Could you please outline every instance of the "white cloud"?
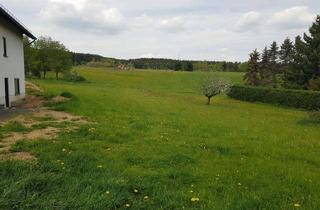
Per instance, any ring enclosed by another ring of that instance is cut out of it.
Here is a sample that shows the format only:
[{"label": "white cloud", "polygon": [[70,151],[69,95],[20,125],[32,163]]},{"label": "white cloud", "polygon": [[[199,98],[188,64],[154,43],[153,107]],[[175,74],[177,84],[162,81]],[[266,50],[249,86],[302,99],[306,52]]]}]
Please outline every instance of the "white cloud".
[{"label": "white cloud", "polygon": [[106,8],[105,6],[101,6],[97,1],[95,2],[87,0],[49,0],[48,4],[45,8],[41,10],[40,15],[46,21],[54,24],[59,27],[70,29],[82,32],[87,32],[100,33],[112,35],[117,34],[127,29],[127,26],[125,18],[120,12],[117,8]]},{"label": "white cloud", "polygon": [[260,13],[259,12],[251,11],[250,12],[243,14],[240,18],[236,23],[235,28],[236,31],[240,31],[255,30],[259,25],[263,23],[262,17]]},{"label": "white cloud", "polygon": [[183,17],[179,16],[176,17],[165,19],[160,20],[159,24],[159,28],[165,31],[173,33],[176,32],[180,32],[185,30],[184,23],[185,25],[185,19]]},{"label": "white cloud", "polygon": [[88,6],[89,0],[50,0],[50,2],[60,4],[67,4],[72,5],[75,9],[80,10],[84,9],[87,4]]},{"label": "white cloud", "polygon": [[268,12],[261,13],[253,11],[243,14],[237,22],[234,28],[235,31],[242,32],[254,31],[255,32],[265,32],[269,33],[275,29],[283,31],[286,30],[298,29],[302,29],[306,28],[306,26],[310,25],[314,18],[315,18],[316,14],[312,13],[307,6],[297,6],[289,8],[280,11]]},{"label": "white cloud", "polygon": [[274,26],[281,29],[290,29],[303,28],[307,25],[310,25],[314,18],[315,18],[315,14],[314,14],[308,10],[310,9],[306,6],[298,6],[290,8],[275,13],[274,15],[273,15],[268,23],[269,25]]},{"label": "white cloud", "polygon": [[149,28],[153,26],[155,21],[154,18],[149,16],[145,14],[143,14],[138,16],[134,18],[133,17],[133,21],[132,25],[133,27],[142,29]]},{"label": "white cloud", "polygon": [[124,21],[124,17],[122,15],[118,10],[117,8],[110,8],[112,9],[108,9],[102,10],[102,18],[103,22],[111,22],[116,23]]}]

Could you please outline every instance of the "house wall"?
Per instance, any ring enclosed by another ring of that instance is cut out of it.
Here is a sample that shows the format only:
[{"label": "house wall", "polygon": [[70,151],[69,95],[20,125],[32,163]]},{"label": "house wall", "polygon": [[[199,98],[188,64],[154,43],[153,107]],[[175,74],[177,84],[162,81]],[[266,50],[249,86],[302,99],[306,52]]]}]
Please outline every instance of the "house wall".
[{"label": "house wall", "polygon": [[[5,104],[5,86],[4,79],[7,78],[9,79],[9,88],[10,102],[13,102],[24,97],[25,95],[25,83],[24,60],[24,48],[22,38],[23,40],[22,34],[16,28],[1,17],[0,18],[0,106]],[[19,77],[20,83],[20,95],[15,97],[15,90],[14,79]],[[8,57],[4,57],[3,54],[4,50],[2,37],[5,37],[7,41],[7,53]]]}]

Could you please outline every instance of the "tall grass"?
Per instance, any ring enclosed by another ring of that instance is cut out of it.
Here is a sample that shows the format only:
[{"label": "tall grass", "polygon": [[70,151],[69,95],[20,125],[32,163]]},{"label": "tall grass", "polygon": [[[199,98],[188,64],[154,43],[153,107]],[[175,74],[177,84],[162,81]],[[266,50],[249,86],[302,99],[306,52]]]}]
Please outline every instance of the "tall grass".
[{"label": "tall grass", "polygon": [[[223,96],[215,97],[211,106],[206,106],[206,98],[201,95],[199,90],[200,82],[208,75],[200,73],[140,71],[120,72],[104,69],[79,69],[89,82],[76,84],[60,81],[34,81],[53,95],[68,91],[77,98],[59,106],[63,110],[88,117],[98,124],[81,126],[79,130],[69,133],[63,133],[54,141],[40,141],[19,143],[19,150],[29,151],[37,156],[38,161],[32,164],[12,161],[0,161],[0,209],[186,209],[292,209],[299,205],[301,209],[317,209],[320,204],[320,155],[320,132],[319,125],[301,123],[307,113],[299,110],[282,108],[270,105],[258,104],[236,101]],[[215,73],[218,76],[227,78],[235,83],[241,83],[242,74],[234,73]]]}]

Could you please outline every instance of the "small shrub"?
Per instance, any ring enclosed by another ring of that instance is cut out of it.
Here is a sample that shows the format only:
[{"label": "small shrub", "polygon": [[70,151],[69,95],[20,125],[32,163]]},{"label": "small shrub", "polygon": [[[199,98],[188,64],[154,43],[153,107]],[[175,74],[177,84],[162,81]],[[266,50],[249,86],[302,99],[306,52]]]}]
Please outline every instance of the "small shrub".
[{"label": "small shrub", "polygon": [[286,106],[290,107],[299,108],[310,110],[320,110],[320,92],[300,90],[280,89],[260,87],[242,86],[237,85],[232,87],[228,93],[228,96],[235,99],[244,101],[269,103],[274,104]]},{"label": "small shrub", "polygon": [[59,95],[66,98],[70,98],[69,99],[74,97],[75,96],[71,93],[66,91],[64,92],[63,92]]},{"label": "small shrub", "polygon": [[68,81],[75,82],[83,82],[87,80],[77,72],[78,71],[73,70],[69,72],[68,71],[65,75],[65,77]]}]

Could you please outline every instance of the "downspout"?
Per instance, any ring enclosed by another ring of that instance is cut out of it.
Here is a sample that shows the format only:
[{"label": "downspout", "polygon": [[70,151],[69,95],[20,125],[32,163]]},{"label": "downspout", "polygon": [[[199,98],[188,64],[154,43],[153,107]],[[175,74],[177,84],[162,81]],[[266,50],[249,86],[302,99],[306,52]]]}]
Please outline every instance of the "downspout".
[{"label": "downspout", "polygon": [[[27,47],[34,43],[37,39],[33,39],[32,41],[25,45],[24,46],[24,52],[26,48]],[[26,75],[26,72],[24,69],[25,73]],[[23,55],[25,56],[25,54]],[[23,58],[25,59],[25,57]],[[25,64],[25,61],[24,62]]]},{"label": "downspout", "polygon": [[35,39],[29,43],[25,45],[24,44],[24,48],[29,46],[35,42],[37,40]]}]

